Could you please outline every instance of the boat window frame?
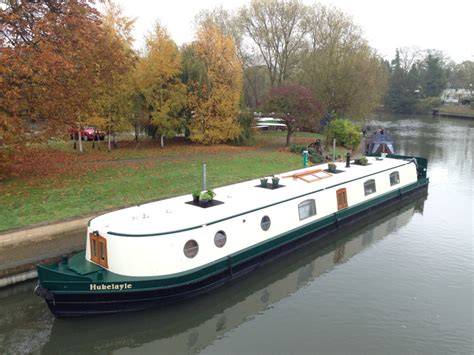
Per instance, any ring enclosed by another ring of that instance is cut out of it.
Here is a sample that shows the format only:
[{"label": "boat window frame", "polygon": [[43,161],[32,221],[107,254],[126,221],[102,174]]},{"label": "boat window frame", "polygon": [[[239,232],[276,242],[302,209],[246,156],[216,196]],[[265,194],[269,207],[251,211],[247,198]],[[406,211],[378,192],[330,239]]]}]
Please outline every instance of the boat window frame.
[{"label": "boat window frame", "polygon": [[271,225],[271,220],[269,216],[266,215],[262,217],[260,224],[262,230],[266,232],[267,231],[270,229]]},{"label": "boat window frame", "polygon": [[345,188],[341,188],[337,190],[336,189],[336,194],[337,204],[338,210],[340,210],[348,207],[347,196],[347,189]]},{"label": "boat window frame", "polygon": [[[400,184],[400,176],[399,171],[393,171],[389,176],[390,182],[390,186],[394,186]],[[393,179],[395,176],[397,179],[394,183]]]},{"label": "boat window frame", "polygon": [[[298,204],[298,208],[299,220],[301,221],[316,215],[317,214],[316,205],[315,199],[306,199]],[[309,211],[308,209],[309,214],[305,215],[302,216],[302,208],[307,208],[309,205]]]},{"label": "boat window frame", "polygon": [[[377,191],[376,187],[376,183],[375,179],[369,179],[364,182],[364,192],[365,196],[367,196],[376,193]],[[373,184],[373,190],[368,190],[368,188],[370,184]]]},{"label": "boat window frame", "polygon": [[96,232],[91,232],[93,233],[89,233],[90,245],[90,251],[91,255],[90,260],[95,263],[108,269],[107,240]]},{"label": "boat window frame", "polygon": [[[221,248],[225,246],[227,241],[227,237],[226,233],[222,230],[220,230],[215,234],[214,239],[214,243],[216,247]],[[219,234],[220,235],[223,235],[224,238],[222,239],[223,238],[218,239]],[[223,243],[221,245],[220,243],[223,239]]]},{"label": "boat window frame", "polygon": [[[186,257],[190,259],[194,258],[198,253],[199,251],[199,245],[196,240],[192,239],[190,239],[184,244],[183,248],[183,252]],[[189,243],[195,243],[195,246],[189,247],[187,249],[187,247]],[[191,254],[187,251],[192,250]],[[195,253],[194,251],[195,249]]]}]

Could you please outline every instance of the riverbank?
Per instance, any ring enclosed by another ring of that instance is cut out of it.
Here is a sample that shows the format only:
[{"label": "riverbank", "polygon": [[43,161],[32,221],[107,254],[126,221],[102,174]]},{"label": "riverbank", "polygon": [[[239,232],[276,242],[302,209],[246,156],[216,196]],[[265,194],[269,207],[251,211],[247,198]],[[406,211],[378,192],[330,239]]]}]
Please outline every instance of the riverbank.
[{"label": "riverbank", "polygon": [[443,112],[435,110],[433,110],[433,116],[449,117],[454,118],[455,118],[474,119],[474,114],[469,114],[450,112]]},{"label": "riverbank", "polygon": [[474,119],[474,109],[464,106],[443,106],[438,109],[433,109],[433,116],[451,117],[456,118]]},{"label": "riverbank", "polygon": [[0,288],[37,277],[36,270],[36,265],[40,262],[50,263],[58,261],[64,256],[84,249],[84,234],[88,221],[91,216],[62,222],[0,234]]}]

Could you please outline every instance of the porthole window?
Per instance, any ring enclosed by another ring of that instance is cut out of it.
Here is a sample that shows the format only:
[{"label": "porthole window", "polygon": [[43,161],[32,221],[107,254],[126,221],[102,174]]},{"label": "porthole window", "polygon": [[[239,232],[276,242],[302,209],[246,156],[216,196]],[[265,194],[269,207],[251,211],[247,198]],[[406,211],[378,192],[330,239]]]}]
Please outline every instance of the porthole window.
[{"label": "porthole window", "polygon": [[376,192],[376,187],[375,180],[373,179],[371,179],[364,182],[364,191],[366,196],[372,194]]},{"label": "porthole window", "polygon": [[193,258],[197,255],[199,248],[198,243],[194,240],[190,240],[188,241],[187,241],[184,247],[184,252],[185,256],[189,258]]},{"label": "porthole window", "polygon": [[261,221],[261,226],[262,230],[267,231],[269,230],[271,223],[271,221],[269,217],[268,216],[264,216]]},{"label": "porthole window", "polygon": [[390,185],[393,186],[400,183],[399,172],[397,171],[390,173]]},{"label": "porthole window", "polygon": [[219,248],[221,248],[226,244],[227,236],[226,238],[226,233],[223,231],[219,231],[215,234],[214,241],[215,245]]},{"label": "porthole window", "polygon": [[303,220],[312,216],[316,215],[316,210],[315,201],[314,199],[310,199],[302,202],[298,204],[299,216],[299,220]]}]

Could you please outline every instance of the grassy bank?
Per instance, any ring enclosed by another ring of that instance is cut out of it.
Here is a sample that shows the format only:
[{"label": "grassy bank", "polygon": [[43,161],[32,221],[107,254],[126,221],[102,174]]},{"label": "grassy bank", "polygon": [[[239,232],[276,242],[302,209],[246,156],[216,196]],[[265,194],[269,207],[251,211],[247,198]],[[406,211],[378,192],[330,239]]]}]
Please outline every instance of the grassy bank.
[{"label": "grassy bank", "polygon": [[264,152],[257,152],[253,154],[239,154],[235,156],[225,155],[203,158],[195,157],[189,160],[161,160],[133,163],[126,163],[108,166],[93,173],[76,176],[61,175],[54,180],[39,180],[24,184],[17,180],[8,181],[3,187],[0,202],[2,209],[0,220],[0,230],[24,226],[41,222],[52,221],[102,211],[108,209],[189,193],[201,187],[201,164],[207,163],[208,186],[214,187],[287,170],[301,167],[301,158],[288,153]]},{"label": "grassy bank", "polygon": [[[194,190],[202,188],[202,164],[207,163],[208,186],[213,188],[228,184],[278,173],[302,167],[302,156],[290,153],[284,147],[286,132],[267,132],[256,136],[256,145],[251,147],[239,147],[227,145],[201,146],[191,144],[178,140],[161,149],[155,141],[144,141],[137,146],[129,142],[121,142],[119,148],[109,153],[105,152],[106,145],[102,143],[102,150],[92,149],[92,142],[85,142],[86,152],[82,156],[72,150],[72,142],[58,142],[36,147],[14,162],[14,176],[0,183],[0,231],[42,223],[67,219],[183,194],[189,194]],[[311,143],[318,136],[308,133],[298,133],[294,143],[303,144]]]},{"label": "grassy bank", "polygon": [[458,114],[469,115],[474,117],[474,109],[469,106],[452,106],[446,105],[441,107],[440,106],[439,112],[441,112],[447,114],[453,113],[454,114]]}]

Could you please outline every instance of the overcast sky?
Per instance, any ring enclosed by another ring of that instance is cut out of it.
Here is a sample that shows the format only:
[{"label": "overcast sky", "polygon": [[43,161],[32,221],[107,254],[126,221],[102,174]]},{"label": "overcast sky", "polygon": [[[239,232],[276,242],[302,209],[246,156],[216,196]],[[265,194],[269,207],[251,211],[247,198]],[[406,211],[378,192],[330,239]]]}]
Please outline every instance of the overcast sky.
[{"label": "overcast sky", "polygon": [[[389,60],[393,58],[396,48],[414,46],[423,49],[437,49],[442,51],[457,63],[466,60],[474,60],[474,0],[452,0],[448,1],[428,0],[320,0],[319,3],[336,7],[352,17],[355,23],[363,29],[366,38],[370,44],[374,48],[384,57]],[[117,0],[122,6],[128,16],[136,18],[135,33],[138,48],[142,46],[144,37],[152,28],[154,22],[158,20],[166,27],[174,41],[179,45],[192,41],[194,34],[193,18],[201,9],[212,9],[221,4],[228,9],[235,9],[247,4],[250,0],[165,0]],[[311,4],[315,1],[302,1],[307,4]]]}]

